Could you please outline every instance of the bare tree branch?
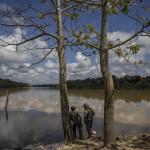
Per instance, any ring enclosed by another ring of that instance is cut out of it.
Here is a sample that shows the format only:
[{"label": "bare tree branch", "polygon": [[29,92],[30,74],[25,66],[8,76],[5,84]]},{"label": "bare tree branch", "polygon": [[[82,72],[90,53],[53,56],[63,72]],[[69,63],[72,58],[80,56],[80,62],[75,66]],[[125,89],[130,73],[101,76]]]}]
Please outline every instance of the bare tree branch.
[{"label": "bare tree branch", "polygon": [[25,43],[36,39],[41,37],[45,35],[46,34],[41,33],[43,34],[39,34],[35,36],[34,36],[23,41],[18,43],[10,43],[4,40],[0,39],[0,41],[4,42],[6,44],[1,46],[15,45],[18,46],[16,45],[21,45]]},{"label": "bare tree branch", "polygon": [[148,22],[148,24],[142,27],[142,29],[137,32],[127,39],[120,43],[112,46],[108,47],[108,49],[112,49],[120,46],[125,44],[136,37],[141,33],[145,31],[143,30],[147,28],[150,26],[150,22]]},{"label": "bare tree branch", "polygon": [[38,26],[31,24],[0,24],[7,27],[31,27],[36,28],[43,32],[43,34],[41,34],[41,36],[46,35],[52,37],[56,39],[57,39],[59,38],[55,35],[51,33],[46,32],[46,31],[39,26],[37,25]]},{"label": "bare tree branch", "polygon": [[24,68],[30,68],[44,61],[53,50],[57,48],[53,48],[46,54],[45,54],[43,58],[36,62],[31,64],[30,66]]},{"label": "bare tree branch", "polygon": [[[76,8],[74,7],[81,6],[79,7],[86,5],[95,6],[99,5],[100,7],[100,2],[98,0],[90,1],[92,0],[87,1],[89,0],[84,0],[80,1],[73,1],[76,3],[72,5],[65,8],[60,11],[63,12],[64,12],[71,9],[72,8]],[[57,11],[52,11],[50,12],[49,12],[42,14],[41,15],[42,18],[52,14],[55,14],[56,12]],[[50,1],[54,4],[52,5],[56,7],[53,1],[53,0]],[[82,5],[83,4],[85,5]]]}]

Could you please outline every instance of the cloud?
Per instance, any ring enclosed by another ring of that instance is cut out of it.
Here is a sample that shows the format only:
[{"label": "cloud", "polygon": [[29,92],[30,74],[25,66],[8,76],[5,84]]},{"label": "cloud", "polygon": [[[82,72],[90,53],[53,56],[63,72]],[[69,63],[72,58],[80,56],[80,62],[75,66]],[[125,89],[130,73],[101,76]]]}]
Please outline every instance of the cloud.
[{"label": "cloud", "polygon": [[[28,61],[30,60],[28,59],[31,59],[30,53],[18,53],[14,52],[16,51],[16,46],[13,45],[9,45],[4,47],[2,46],[0,46],[0,63],[8,64],[17,63],[24,63]],[[0,38],[2,40],[4,40],[8,42],[9,43],[13,43],[13,44],[17,42],[21,42],[22,38],[22,31],[18,28],[16,29],[15,29],[13,34],[8,36],[4,35],[1,35]],[[1,42],[1,44],[3,43],[5,42]]]},{"label": "cloud", "polygon": [[78,63],[77,69],[78,68],[86,68],[90,66],[91,65],[91,61],[88,57],[84,56],[81,52],[77,52],[76,56],[75,57],[75,58]]},{"label": "cloud", "polygon": [[94,64],[91,58],[84,55],[80,52],[77,52],[75,56],[75,62],[73,63],[69,63],[67,64],[68,76],[68,80],[81,79],[87,78],[91,78],[98,77],[100,75],[99,70],[96,66],[96,64]]},{"label": "cloud", "polygon": [[46,70],[42,67],[37,67],[36,66],[35,71],[39,73],[42,73]]},{"label": "cloud", "polygon": [[27,61],[28,59],[28,55],[26,54],[20,54],[15,52],[9,51],[4,48],[5,49],[1,48],[0,51],[0,63],[7,63],[5,64],[12,63],[17,63],[15,62],[19,63],[22,62],[22,63]]},{"label": "cloud", "polygon": [[9,11],[12,11],[12,8],[6,4],[4,3],[0,3],[0,13],[5,13]]},{"label": "cloud", "polygon": [[[59,69],[59,66],[57,58],[58,59],[57,55],[56,58],[55,56],[50,58],[49,59],[45,64],[45,67],[48,69]],[[55,59],[54,61],[53,58],[55,58]],[[51,54],[50,56],[52,56]]]},{"label": "cloud", "polygon": [[[20,70],[15,70],[19,66],[23,66],[27,67],[36,62],[42,59],[49,50],[49,49],[38,50],[36,47],[42,47],[46,48],[48,46],[46,42],[41,38],[26,43],[18,47],[19,53],[16,53],[15,50],[16,50],[14,46],[0,47],[0,77],[22,82],[26,82],[34,84],[39,84],[58,83],[59,75],[59,69],[58,56],[56,50],[52,51],[45,61],[29,69],[23,68]],[[100,77],[101,75],[99,59],[98,53],[96,56],[89,57],[85,55],[81,52],[77,52],[73,57],[74,61],[70,62],[71,58],[67,57],[67,79],[70,80],[78,79],[93,78]],[[117,57],[114,53],[110,51],[109,54],[109,60],[110,68],[113,74],[119,76],[123,76],[127,74],[132,75],[136,74],[141,75],[150,75],[150,69],[149,64],[143,67],[136,67],[127,63],[123,58]],[[142,46],[141,51],[136,55],[131,57],[132,59],[139,60],[143,60],[150,64],[150,53],[149,49],[150,45],[150,40],[146,37],[137,37],[134,41]],[[118,39],[124,40],[132,35],[132,32],[127,32],[118,31],[114,32],[108,33],[109,40],[112,40],[114,43]],[[15,40],[22,41],[22,33],[26,35],[26,31],[21,31],[18,27],[12,35],[7,36],[1,35],[0,38],[9,39],[9,42],[15,42]],[[27,51],[26,47],[34,49]]]},{"label": "cloud", "polygon": [[[136,75],[134,74],[141,75],[150,75],[148,72],[150,63],[150,53],[149,49],[150,45],[150,41],[149,37],[141,36],[137,37],[136,37],[132,42],[140,44],[142,46],[140,52],[137,54],[132,56],[131,59],[131,60],[136,61],[140,60],[144,61],[147,65],[141,67],[133,65],[132,65],[125,60],[124,58],[120,58],[115,55],[114,53],[110,52],[110,66],[112,73],[118,76],[127,75]],[[133,35],[133,32],[129,32],[115,31],[117,32],[108,33],[108,37],[110,41],[116,42],[117,39],[120,39],[122,42]],[[124,45],[123,48],[125,47]]]}]

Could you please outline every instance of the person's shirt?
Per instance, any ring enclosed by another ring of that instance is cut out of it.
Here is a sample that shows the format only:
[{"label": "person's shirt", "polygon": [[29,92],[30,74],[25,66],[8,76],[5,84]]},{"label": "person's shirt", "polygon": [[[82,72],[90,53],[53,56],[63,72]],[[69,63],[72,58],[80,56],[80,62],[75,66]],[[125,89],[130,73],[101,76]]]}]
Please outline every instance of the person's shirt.
[{"label": "person's shirt", "polygon": [[95,114],[93,109],[91,108],[87,108],[89,109],[84,109],[84,122],[88,121],[89,120],[93,120],[93,118]]},{"label": "person's shirt", "polygon": [[83,123],[82,122],[82,118],[78,112],[76,111],[72,111],[70,114],[71,121],[75,124]]}]

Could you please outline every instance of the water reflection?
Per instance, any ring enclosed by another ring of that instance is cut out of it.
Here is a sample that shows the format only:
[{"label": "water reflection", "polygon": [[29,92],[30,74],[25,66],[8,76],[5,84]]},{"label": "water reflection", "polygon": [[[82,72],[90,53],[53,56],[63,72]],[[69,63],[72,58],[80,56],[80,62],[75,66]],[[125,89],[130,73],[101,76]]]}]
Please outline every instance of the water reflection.
[{"label": "water reflection", "polygon": [[[116,100],[120,99],[125,101],[128,102],[141,102],[142,100],[146,101],[150,101],[150,91],[148,90],[116,90],[115,93],[115,100]],[[95,89],[94,90],[88,89],[85,89],[81,90],[70,90],[70,95],[74,95],[75,96],[88,98],[97,99],[103,100],[104,98],[104,92],[103,90]]]},{"label": "water reflection", "polygon": [[0,97],[5,96],[8,94],[6,93],[10,94],[14,94],[19,92],[19,93],[27,91],[31,89],[30,87],[23,87],[25,88],[21,87],[15,87],[13,88],[1,88],[0,91]]},{"label": "water reflection", "polygon": [[35,111],[9,111],[9,119],[7,123],[7,125],[5,121],[5,114],[1,110],[0,115],[0,148],[7,146],[8,147],[13,147],[25,145],[32,143],[40,142],[45,143],[52,143],[57,141],[61,141],[63,140],[63,136],[61,122],[61,118],[60,114],[56,113],[47,114],[47,113]]},{"label": "water reflection", "polygon": [[[30,143],[39,142],[55,142],[62,141],[63,137],[61,121],[60,109],[59,90],[52,90],[45,88],[34,88],[32,89],[27,89],[19,91],[9,92],[9,100],[7,108],[8,111],[5,111],[6,101],[7,99],[5,94],[1,95],[0,100],[0,147],[16,145],[25,145]],[[150,101],[149,103],[150,92],[148,91],[131,91],[119,91],[120,94],[116,93],[115,110],[115,135],[122,135],[122,130],[124,130],[126,134],[130,134],[145,133],[150,132],[150,122],[148,119],[150,111]],[[93,107],[96,113],[96,116],[94,120],[94,129],[99,133],[97,134],[102,135],[103,121],[103,107],[104,103],[103,98],[103,90],[71,90],[69,96],[70,105],[76,105],[83,116],[83,110],[82,106],[86,101]],[[138,101],[137,103],[136,98]]]}]

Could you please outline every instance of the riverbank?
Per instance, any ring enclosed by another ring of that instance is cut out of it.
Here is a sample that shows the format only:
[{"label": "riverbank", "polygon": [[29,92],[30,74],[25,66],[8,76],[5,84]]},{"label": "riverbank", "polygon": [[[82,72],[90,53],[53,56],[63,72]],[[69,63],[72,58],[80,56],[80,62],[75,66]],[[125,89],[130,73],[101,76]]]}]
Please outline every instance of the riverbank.
[{"label": "riverbank", "polygon": [[80,141],[76,140],[72,145],[63,145],[63,146],[58,148],[57,150],[150,150],[150,135],[148,135],[142,134],[144,135],[134,136],[129,136],[124,140],[118,137],[116,139],[115,143],[107,146],[108,147],[104,147],[103,141],[101,139],[97,138],[93,140],[86,140]]},{"label": "riverbank", "polygon": [[73,144],[66,145],[62,143],[53,144],[45,145],[39,143],[39,144],[32,144],[27,146],[23,148],[12,148],[2,149],[5,150],[41,150],[150,150],[150,134],[141,134],[143,135],[133,136],[127,136],[124,140],[119,137],[117,137],[115,143],[107,146],[108,147],[104,147],[102,139],[97,137],[93,139],[87,139],[80,141],[82,140],[75,140],[73,143]]}]

